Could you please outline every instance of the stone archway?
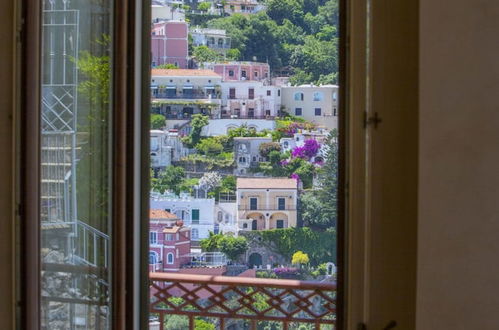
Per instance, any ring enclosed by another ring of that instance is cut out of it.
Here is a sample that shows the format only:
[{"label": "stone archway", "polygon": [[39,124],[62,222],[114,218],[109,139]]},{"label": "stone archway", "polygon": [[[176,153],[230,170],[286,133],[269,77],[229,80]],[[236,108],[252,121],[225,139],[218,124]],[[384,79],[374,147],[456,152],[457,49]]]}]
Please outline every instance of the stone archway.
[{"label": "stone archway", "polygon": [[252,212],[246,216],[246,219],[251,220],[251,225],[250,225],[252,230],[264,230],[265,228],[265,217],[262,213],[258,212]]},{"label": "stone archway", "polygon": [[285,213],[281,212],[276,212],[271,215],[269,219],[269,229],[284,228],[288,228],[288,217]]},{"label": "stone archway", "polygon": [[250,268],[254,268],[255,266],[260,267],[261,267],[263,263],[262,260],[262,255],[258,253],[255,252],[255,253],[250,254],[248,260],[248,264]]}]

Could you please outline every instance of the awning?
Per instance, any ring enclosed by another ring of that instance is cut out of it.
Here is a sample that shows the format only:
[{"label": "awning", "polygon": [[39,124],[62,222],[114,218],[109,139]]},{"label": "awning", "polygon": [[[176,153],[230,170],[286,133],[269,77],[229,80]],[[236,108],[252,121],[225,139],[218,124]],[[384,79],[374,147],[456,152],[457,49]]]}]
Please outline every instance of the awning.
[{"label": "awning", "polygon": [[176,89],[176,86],[166,86],[166,89]]},{"label": "awning", "polygon": [[206,86],[203,88],[208,89],[215,89],[215,86]]},{"label": "awning", "polygon": [[193,89],[193,86],[183,86],[183,89]]}]

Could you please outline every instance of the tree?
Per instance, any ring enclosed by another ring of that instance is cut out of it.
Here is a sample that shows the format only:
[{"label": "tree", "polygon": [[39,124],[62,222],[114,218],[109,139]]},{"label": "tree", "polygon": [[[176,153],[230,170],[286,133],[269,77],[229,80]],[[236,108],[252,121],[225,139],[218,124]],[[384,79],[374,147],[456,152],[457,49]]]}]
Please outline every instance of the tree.
[{"label": "tree", "polygon": [[274,20],[279,24],[282,24],[284,19],[288,19],[295,24],[300,25],[304,14],[303,9],[303,0],[268,0],[266,4],[267,4],[267,14]]},{"label": "tree", "polygon": [[153,187],[152,185],[153,190],[163,193],[168,190],[172,191],[178,195],[181,191],[180,186],[185,177],[185,172],[183,168],[174,166],[169,166],[165,170],[160,172],[157,179],[153,183]]},{"label": "tree", "polygon": [[226,56],[228,60],[236,60],[236,61],[240,59],[241,55],[241,53],[239,49],[235,48],[232,48],[228,50]]},{"label": "tree", "polygon": [[160,114],[151,114],[151,129],[162,129],[165,125],[166,117]]},{"label": "tree", "polygon": [[209,2],[202,2],[197,5],[197,9],[202,12],[206,12],[211,9],[212,4]]},{"label": "tree", "polygon": [[309,258],[307,254],[302,252],[303,251],[298,251],[294,253],[292,257],[292,264],[302,265],[303,264],[308,264],[309,262]]},{"label": "tree", "polygon": [[213,62],[217,61],[220,57],[220,55],[215,51],[208,47],[204,45],[194,47],[193,56],[197,63],[209,62]]},{"label": "tree", "polygon": [[204,126],[208,125],[209,121],[207,116],[200,114],[194,114],[196,115],[192,115],[191,124],[190,122],[191,128],[191,132],[183,141],[190,149],[199,143],[201,138],[201,132]]},{"label": "tree", "polygon": [[281,151],[281,147],[279,143],[275,142],[267,142],[269,143],[264,143],[260,144],[259,148],[259,152],[262,157],[266,158],[268,157],[270,152],[275,151],[279,152]]},{"label": "tree", "polygon": [[205,155],[215,155],[220,154],[223,150],[224,148],[222,144],[216,138],[210,137],[211,138],[206,138],[201,140],[195,147],[198,152]]},{"label": "tree", "polygon": [[239,256],[246,252],[248,246],[246,238],[242,236],[237,237],[229,236],[223,236],[218,243],[218,247],[221,252],[227,255],[228,258],[232,260],[236,260]]}]

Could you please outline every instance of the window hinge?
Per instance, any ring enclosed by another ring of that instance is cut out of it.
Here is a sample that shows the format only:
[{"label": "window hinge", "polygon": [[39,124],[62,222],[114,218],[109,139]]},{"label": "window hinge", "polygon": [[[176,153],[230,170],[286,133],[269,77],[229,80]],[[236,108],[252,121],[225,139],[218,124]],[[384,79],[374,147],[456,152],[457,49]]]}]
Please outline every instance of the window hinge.
[{"label": "window hinge", "polygon": [[382,118],[378,116],[378,113],[376,112],[375,111],[374,116],[369,116],[367,112],[364,112],[364,128],[366,128],[371,125],[376,129],[381,122],[382,122]]}]

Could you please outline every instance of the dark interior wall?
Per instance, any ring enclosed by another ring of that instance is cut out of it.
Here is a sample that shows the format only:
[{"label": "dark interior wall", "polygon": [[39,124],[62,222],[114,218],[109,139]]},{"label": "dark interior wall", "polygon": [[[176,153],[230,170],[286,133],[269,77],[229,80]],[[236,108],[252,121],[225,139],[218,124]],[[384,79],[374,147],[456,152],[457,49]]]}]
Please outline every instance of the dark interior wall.
[{"label": "dark interior wall", "polygon": [[1,43],[0,52],[0,165],[0,257],[1,264],[0,271],[0,329],[13,329],[14,301],[14,257],[13,253],[14,213],[13,203],[14,171],[13,127],[15,90],[14,83],[15,66],[14,61],[16,56],[15,41],[15,1],[4,0],[0,5],[0,39]]},{"label": "dark interior wall", "polygon": [[420,0],[420,125],[418,262],[417,330],[446,329],[499,329],[499,110],[499,0],[451,0],[444,1]]}]

